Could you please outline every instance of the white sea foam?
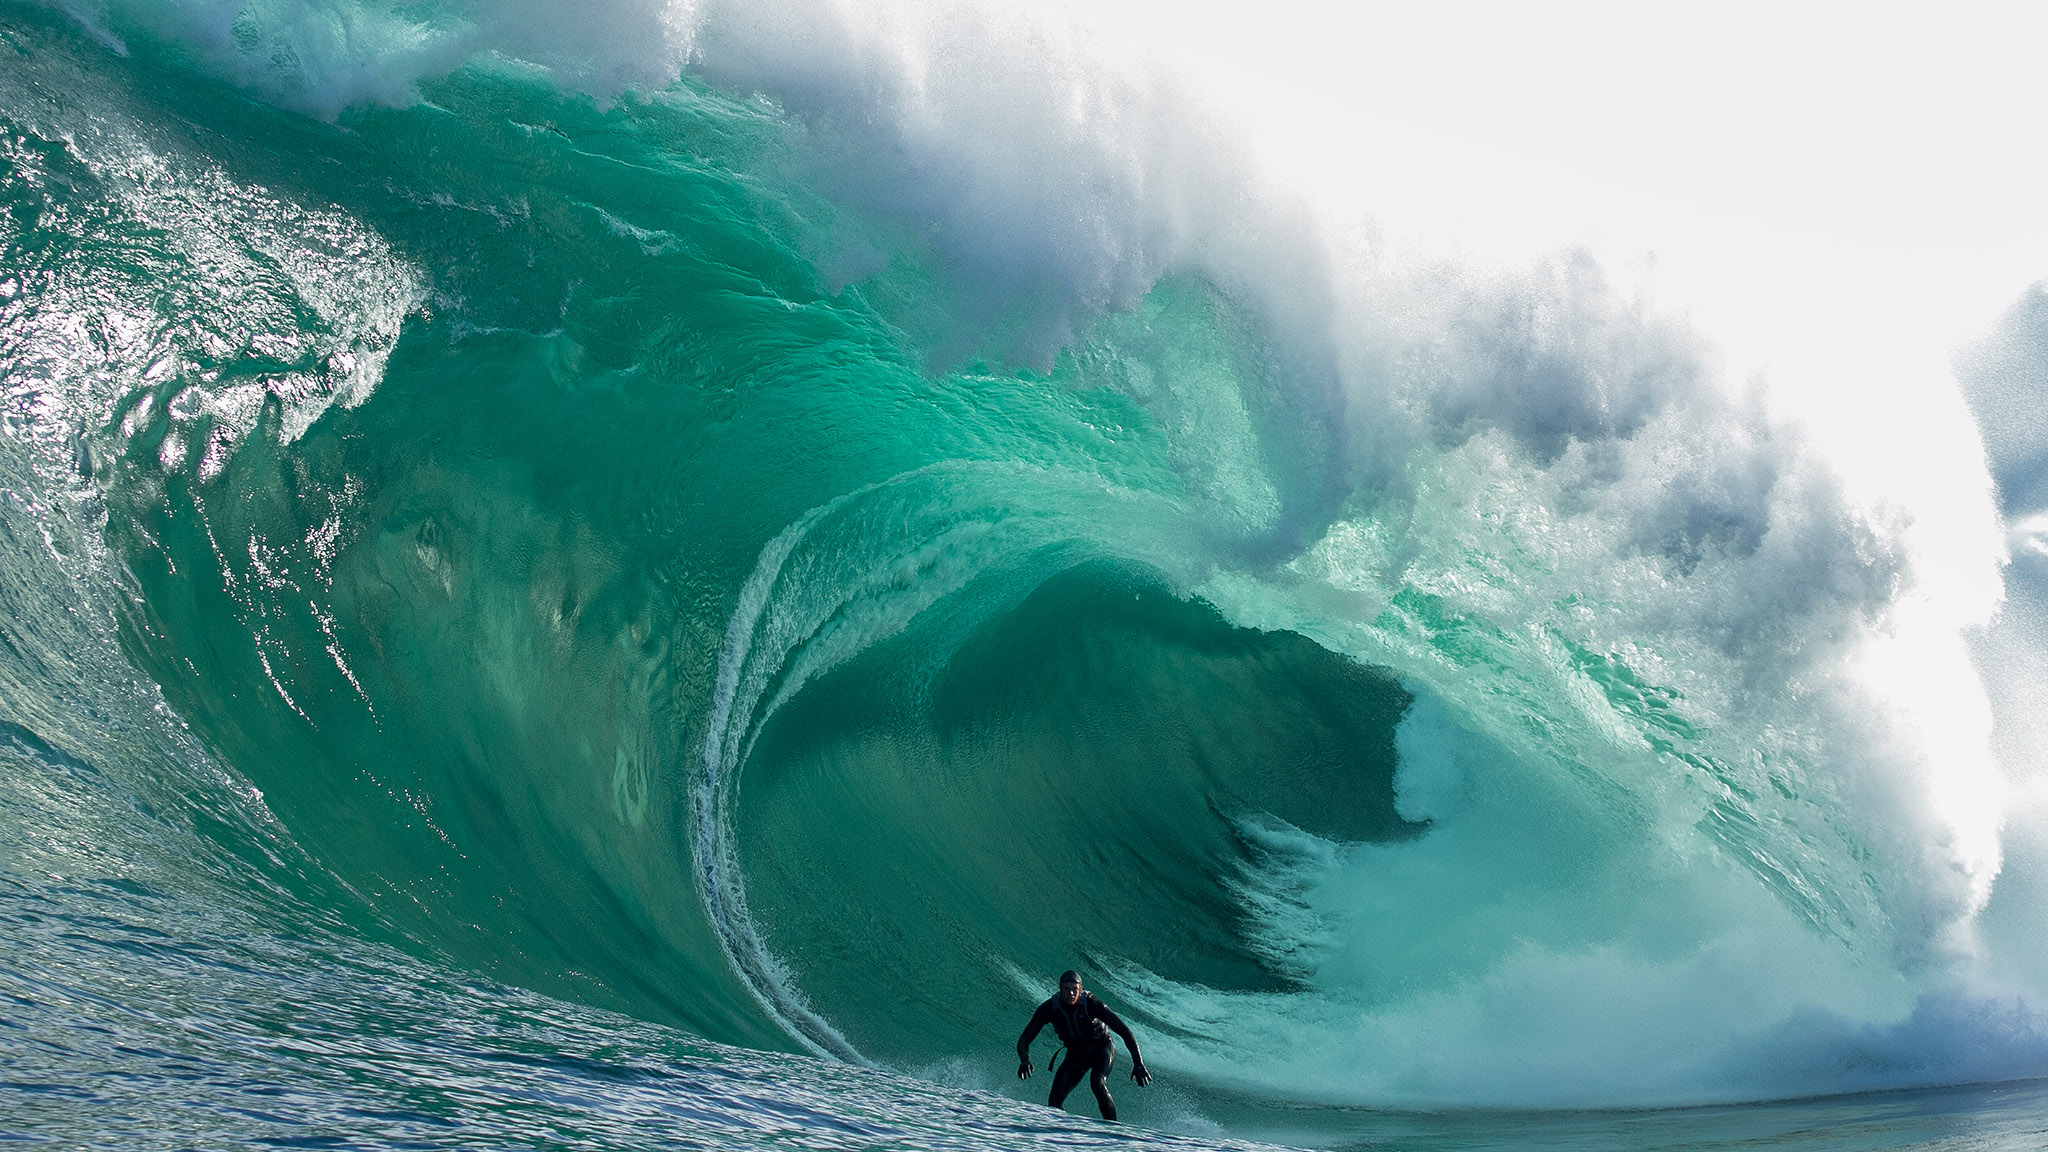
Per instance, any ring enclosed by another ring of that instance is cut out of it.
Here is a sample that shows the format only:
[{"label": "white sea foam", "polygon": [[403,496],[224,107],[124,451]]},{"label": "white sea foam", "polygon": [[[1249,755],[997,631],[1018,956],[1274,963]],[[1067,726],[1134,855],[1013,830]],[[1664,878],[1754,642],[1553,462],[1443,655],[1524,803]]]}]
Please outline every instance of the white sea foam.
[{"label": "white sea foam", "polygon": [[[359,405],[377,387],[401,325],[423,297],[423,282],[374,229],[332,205],[308,204],[230,175],[208,158],[128,118],[127,110],[102,104],[93,78],[53,62],[33,75],[0,78],[0,96],[15,123],[66,146],[56,157],[15,146],[9,158],[27,183],[65,186],[82,171],[103,197],[94,213],[60,221],[77,231],[37,276],[8,276],[10,301],[0,345],[40,410],[18,432],[59,457],[104,452],[113,446],[86,443],[99,428],[112,427],[124,441],[160,415],[173,425],[158,453],[166,469],[194,462],[203,480],[217,475],[227,452],[255,428],[267,402],[279,404],[279,436],[294,440],[332,405]],[[209,429],[201,442],[189,444],[187,432],[198,421]],[[230,364],[267,367],[261,374],[222,371]],[[109,250],[126,253],[127,263],[102,259]]]}]

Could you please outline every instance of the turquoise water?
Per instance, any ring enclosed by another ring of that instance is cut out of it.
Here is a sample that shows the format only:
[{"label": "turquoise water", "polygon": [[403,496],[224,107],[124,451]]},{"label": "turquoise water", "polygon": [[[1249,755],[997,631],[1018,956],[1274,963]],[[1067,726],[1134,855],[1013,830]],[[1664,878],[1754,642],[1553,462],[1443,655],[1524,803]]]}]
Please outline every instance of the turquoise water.
[{"label": "turquoise water", "polygon": [[[1190,166],[1106,127],[1006,137],[1044,101],[1004,89],[913,100],[871,61],[801,68],[723,10],[680,32],[662,12],[306,5],[0,7],[0,598],[3,1130],[68,1146],[925,1146],[1286,1143],[1410,1148],[2031,1147],[2047,1124],[2037,843],[2022,817],[1985,826],[1939,802],[1975,762],[1886,711],[1849,669],[1915,592],[1916,560],[1898,524],[1854,504],[1804,436],[1722,379],[1703,336],[1616,293],[1579,257],[1513,276],[1354,285],[1308,228],[1225,161]],[[1119,1089],[1124,1129],[1046,1113],[1010,1075],[1014,1029],[1069,965],[1135,1024],[1160,1083]],[[2000,338],[2029,356],[2023,307]],[[1991,639],[2034,652],[2017,623]]]}]

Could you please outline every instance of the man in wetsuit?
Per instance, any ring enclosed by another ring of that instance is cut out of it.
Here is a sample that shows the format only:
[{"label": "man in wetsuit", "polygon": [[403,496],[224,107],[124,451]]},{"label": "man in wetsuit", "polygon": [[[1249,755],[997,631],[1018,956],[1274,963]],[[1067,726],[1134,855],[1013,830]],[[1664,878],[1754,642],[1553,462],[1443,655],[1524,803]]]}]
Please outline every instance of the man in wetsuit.
[{"label": "man in wetsuit", "polygon": [[1059,993],[1039,1006],[1018,1040],[1019,1079],[1028,1079],[1033,1070],[1028,1048],[1044,1026],[1051,1024],[1066,1050],[1065,1062],[1058,1062],[1047,1104],[1057,1109],[1085,1073],[1104,1119],[1114,1121],[1118,1114],[1105,1082],[1113,1063],[1114,1048],[1110,1038],[1112,1032],[1122,1039],[1132,1058],[1132,1079],[1141,1087],[1149,1085],[1151,1078],[1139,1053],[1137,1042],[1126,1024],[1093,995],[1084,992],[1079,974],[1069,969],[1059,977]]}]

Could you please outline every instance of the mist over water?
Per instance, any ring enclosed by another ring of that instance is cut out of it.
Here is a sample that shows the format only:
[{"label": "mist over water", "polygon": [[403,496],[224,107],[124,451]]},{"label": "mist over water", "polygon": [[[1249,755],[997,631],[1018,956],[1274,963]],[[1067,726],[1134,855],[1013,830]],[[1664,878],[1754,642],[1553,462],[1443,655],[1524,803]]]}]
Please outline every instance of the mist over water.
[{"label": "mist over water", "polygon": [[[1263,1108],[1659,1107],[2048,1076],[2039,687],[2047,670],[2042,294],[2032,289],[1901,403],[1976,421],[1982,456],[1927,434],[1843,448],[1868,422],[1747,363],[1675,301],[1574,247],[1513,261],[1416,254],[1287,181],[1190,73],[1110,54],[1058,21],[957,6],[149,4],[0,7],[0,379],[6,389],[0,749],[15,767],[4,833],[10,901],[78,910],[117,886],[133,928],[230,942],[276,931],[257,972],[375,972],[353,1024],[416,1039],[475,981],[514,996],[539,1050],[582,1050],[615,1019],[745,1048],[837,1057],[845,1091],[867,1066],[1037,1100],[1008,1076],[1011,1030],[1069,965],[1136,1025],[1162,1087],[1119,1093],[1127,1120],[1213,1137]],[[4,945],[15,968],[64,984],[98,955],[41,934]],[[763,1054],[743,1074],[800,1094],[808,1063]],[[1859,460],[1888,451],[1926,478],[1886,495]]]}]

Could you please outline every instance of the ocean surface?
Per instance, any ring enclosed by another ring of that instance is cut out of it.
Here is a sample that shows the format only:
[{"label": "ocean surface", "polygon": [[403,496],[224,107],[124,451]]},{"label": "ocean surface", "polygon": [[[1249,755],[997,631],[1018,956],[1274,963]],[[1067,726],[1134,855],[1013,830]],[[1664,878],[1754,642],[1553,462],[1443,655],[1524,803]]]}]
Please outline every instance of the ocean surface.
[{"label": "ocean surface", "polygon": [[[103,1148],[1237,1148],[1251,1143],[1404,1149],[2033,1149],[2048,1140],[2048,809],[2036,787],[2048,670],[2048,295],[2029,292],[1955,361],[1984,446],[1947,518],[1990,525],[1984,611],[1948,611],[1912,513],[1860,500],[1810,426],[1728,371],[1712,339],[1571,252],[1512,269],[1378,267],[1184,102],[1018,33],[937,23],[916,58],[839,8],[196,0],[0,3],[0,1137]],[[1157,1083],[1114,1082],[1124,1125],[1041,1107],[1046,1077],[1014,1080],[1015,1031],[1067,966],[1135,1026]]]}]

